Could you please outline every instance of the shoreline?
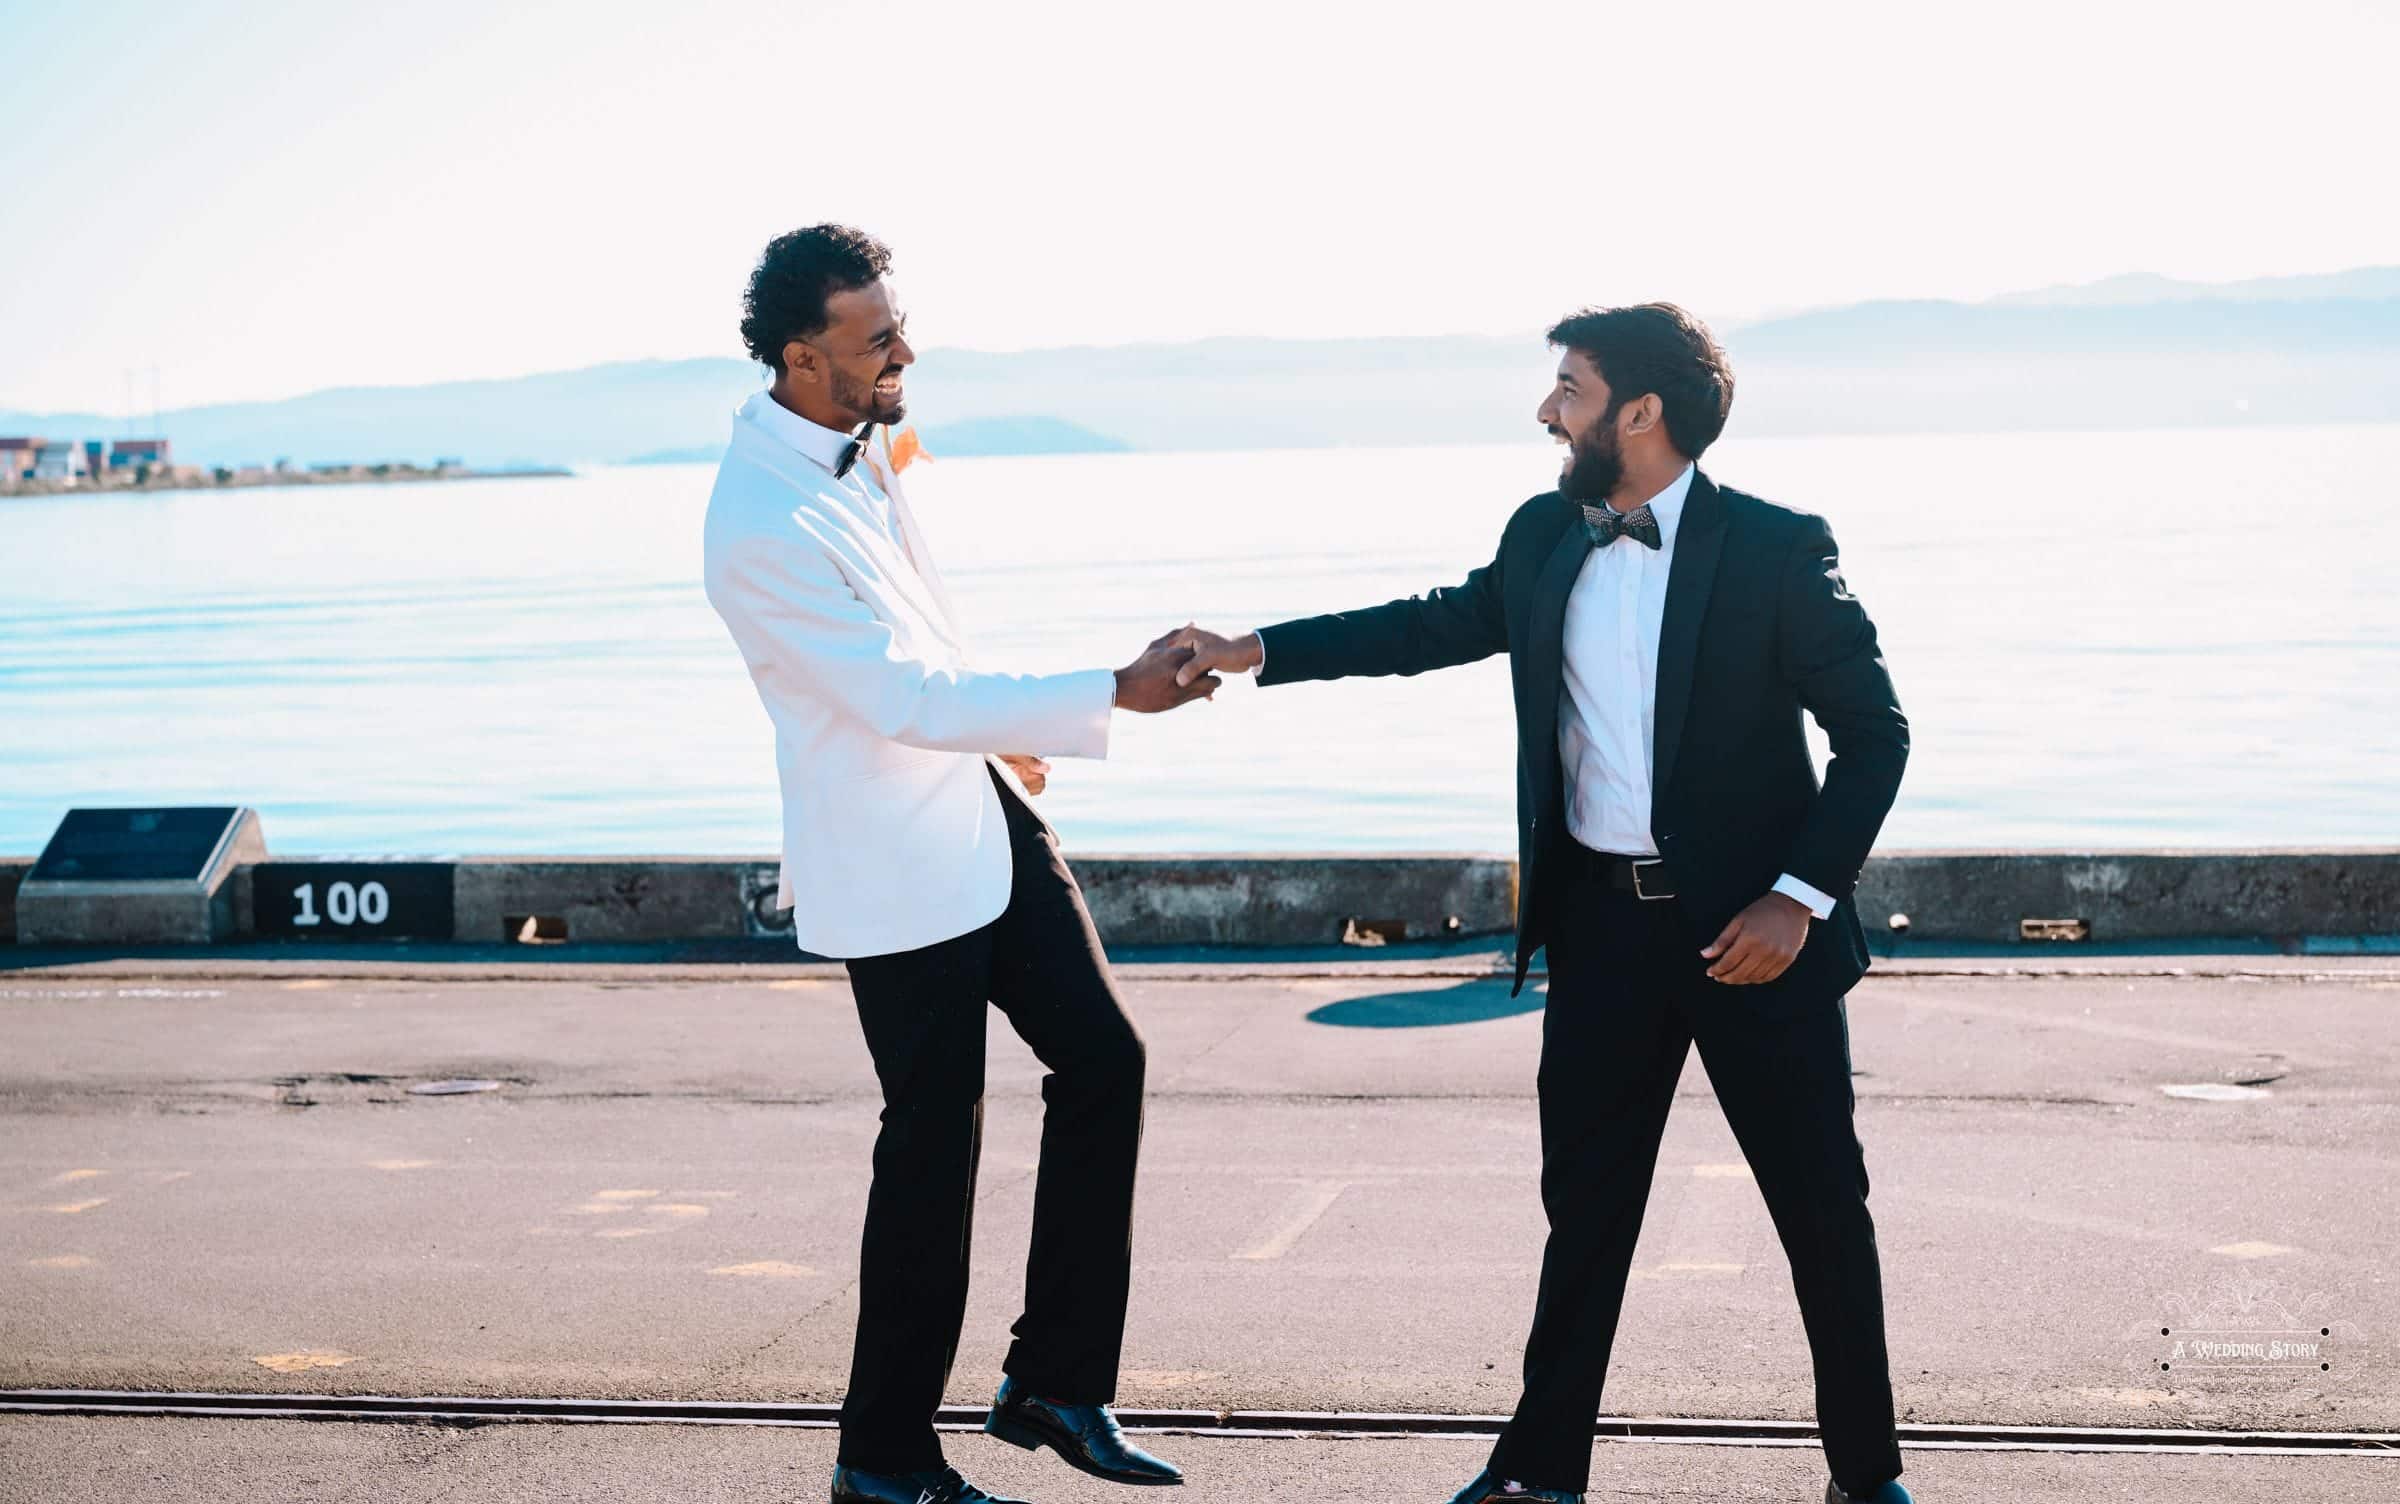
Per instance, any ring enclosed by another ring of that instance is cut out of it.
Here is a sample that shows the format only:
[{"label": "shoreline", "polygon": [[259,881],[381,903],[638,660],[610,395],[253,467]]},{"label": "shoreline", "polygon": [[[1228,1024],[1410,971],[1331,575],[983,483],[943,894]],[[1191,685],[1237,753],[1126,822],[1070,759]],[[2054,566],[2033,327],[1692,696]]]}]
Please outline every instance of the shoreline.
[{"label": "shoreline", "polygon": [[574,470],[563,467],[537,467],[488,470],[459,466],[423,467],[410,464],[374,464],[327,469],[273,470],[179,467],[172,474],[137,480],[72,481],[24,479],[11,486],[0,486],[0,501],[19,498],[89,495],[112,495],[330,485],[397,484],[468,480],[572,477]]}]

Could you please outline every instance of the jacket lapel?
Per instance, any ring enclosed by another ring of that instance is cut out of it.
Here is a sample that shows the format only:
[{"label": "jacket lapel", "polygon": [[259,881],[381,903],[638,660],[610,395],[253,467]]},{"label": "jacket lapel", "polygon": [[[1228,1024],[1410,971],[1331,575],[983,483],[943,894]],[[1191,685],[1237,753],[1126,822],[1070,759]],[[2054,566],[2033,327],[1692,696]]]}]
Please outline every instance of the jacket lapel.
[{"label": "jacket lapel", "polygon": [[[838,519],[860,548],[869,555],[896,593],[905,598],[935,635],[963,653],[945,595],[937,584],[909,558],[903,543],[859,510],[858,500],[819,467],[746,419],[737,418],[734,428],[737,446],[746,456],[816,502],[820,510]],[[914,545],[913,523],[903,503],[894,507]]]},{"label": "jacket lapel", "polygon": [[1557,722],[1560,696],[1563,692],[1563,622],[1572,589],[1591,550],[1590,536],[1578,519],[1569,521],[1537,577],[1529,604],[1527,710],[1531,718],[1523,736],[1529,766],[1537,772],[1544,801],[1541,813],[1546,811],[1557,777]]},{"label": "jacket lapel", "polygon": [[1670,782],[1687,715],[1695,675],[1699,639],[1725,537],[1727,508],[1712,481],[1703,472],[1694,476],[1674,545],[1657,659],[1652,786],[1654,804]]},{"label": "jacket lapel", "polygon": [[870,449],[865,460],[891,505],[902,534],[902,543],[912,565],[939,609],[935,620],[954,646],[964,649],[963,636],[958,625],[956,610],[896,475],[887,468],[882,457]]}]

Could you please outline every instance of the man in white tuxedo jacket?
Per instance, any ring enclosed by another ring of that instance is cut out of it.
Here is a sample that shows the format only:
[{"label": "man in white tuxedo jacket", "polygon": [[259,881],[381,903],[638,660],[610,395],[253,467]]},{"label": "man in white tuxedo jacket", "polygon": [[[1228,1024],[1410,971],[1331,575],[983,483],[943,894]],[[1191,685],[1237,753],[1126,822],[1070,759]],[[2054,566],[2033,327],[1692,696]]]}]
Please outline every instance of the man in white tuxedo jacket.
[{"label": "man in white tuxedo jacket", "polygon": [[1115,710],[1162,711],[1214,692],[1216,679],[1176,685],[1189,651],[1156,644],[1127,668],[1028,677],[973,669],[932,557],[891,466],[867,436],[904,415],[904,373],[914,358],[888,284],[889,251],[859,231],[825,224],[777,238],[762,257],[745,298],[744,341],[776,379],[739,409],[706,515],[705,580],[774,724],[783,809],[782,890],[802,949],[845,961],[885,1099],[863,1241],[859,1319],[833,1492],[834,1504],[969,1504],[989,1498],[945,1465],[934,1428],[963,1320],[982,1104],[986,1004],[999,1006],[1049,1069],[1026,1302],[987,1430],[1022,1446],[1049,1445],[1080,1470],[1125,1483],[1177,1483],[1177,1470],[1126,1443],[1111,1414],[1127,1297],[1131,1202],[1142,1110],[1144,1047],[1120,1003],[1082,896],[1050,828],[1030,808],[1053,756],[1103,758]]}]

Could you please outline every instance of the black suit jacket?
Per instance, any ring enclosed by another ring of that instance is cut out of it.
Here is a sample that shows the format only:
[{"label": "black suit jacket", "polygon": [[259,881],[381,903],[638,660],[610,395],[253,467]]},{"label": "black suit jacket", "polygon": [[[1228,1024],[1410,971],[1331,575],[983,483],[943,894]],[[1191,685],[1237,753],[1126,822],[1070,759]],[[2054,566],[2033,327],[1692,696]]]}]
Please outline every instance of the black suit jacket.
[{"label": "black suit jacket", "polygon": [[[1764,1007],[1797,1006],[1842,995],[1864,974],[1869,956],[1852,897],[1863,863],[1895,798],[1908,753],[1908,730],[1868,615],[1843,582],[1825,520],[1716,485],[1703,473],[1693,479],[1674,544],[1656,675],[1652,831],[1702,945],[1787,871],[1838,901],[1831,920],[1814,924],[1799,958],[1776,982],[1737,990]],[[1263,685],[1356,676],[1411,675],[1509,653],[1517,718],[1520,861],[1517,986],[1521,991],[1532,956],[1558,925],[1593,921],[1593,916],[1557,913],[1558,857],[1568,837],[1558,732],[1563,686],[1563,624],[1569,594],[1590,548],[1577,505],[1553,491],[1526,502],[1509,521],[1494,559],[1460,585],[1354,612],[1297,620],[1264,629]],[[1826,731],[1833,755],[1820,788],[1805,738],[1803,710]]]}]

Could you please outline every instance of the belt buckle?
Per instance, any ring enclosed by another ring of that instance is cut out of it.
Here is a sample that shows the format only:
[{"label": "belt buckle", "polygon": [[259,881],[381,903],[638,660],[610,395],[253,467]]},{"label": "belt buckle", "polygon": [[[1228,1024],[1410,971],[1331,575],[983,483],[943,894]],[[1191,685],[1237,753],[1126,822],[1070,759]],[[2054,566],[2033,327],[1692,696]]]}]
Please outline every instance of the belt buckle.
[{"label": "belt buckle", "polygon": [[1638,900],[1646,902],[1670,900],[1677,896],[1670,892],[1653,894],[1645,891],[1642,881],[1643,868],[1663,865],[1664,858],[1633,859],[1629,862],[1634,893]]}]

